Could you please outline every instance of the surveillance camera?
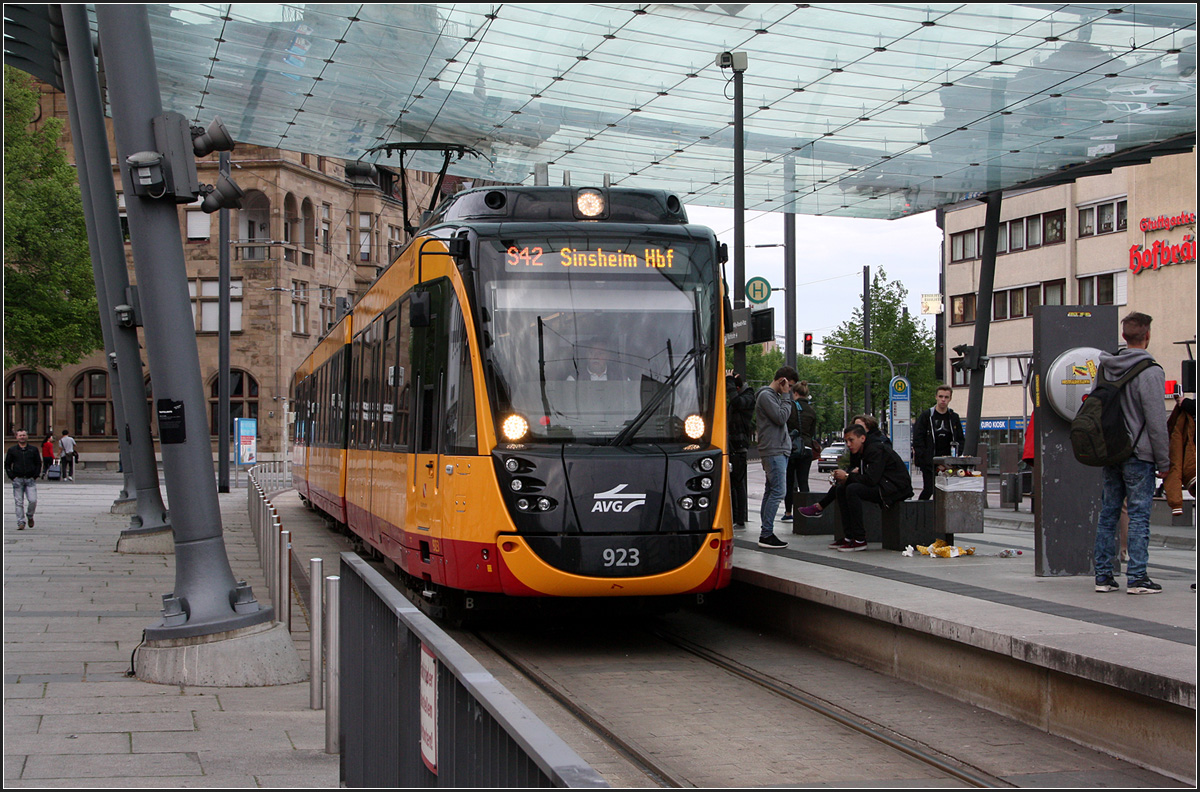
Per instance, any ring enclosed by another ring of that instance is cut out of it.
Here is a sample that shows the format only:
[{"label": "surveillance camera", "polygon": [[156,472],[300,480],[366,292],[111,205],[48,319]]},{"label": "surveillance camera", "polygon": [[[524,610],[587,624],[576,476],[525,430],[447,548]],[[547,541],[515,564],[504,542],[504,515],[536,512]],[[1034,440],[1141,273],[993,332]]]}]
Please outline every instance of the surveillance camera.
[{"label": "surveillance camera", "polygon": [[735,71],[740,72],[746,71],[748,63],[746,52],[723,52],[718,54],[716,60],[716,64],[722,68],[731,68]]}]

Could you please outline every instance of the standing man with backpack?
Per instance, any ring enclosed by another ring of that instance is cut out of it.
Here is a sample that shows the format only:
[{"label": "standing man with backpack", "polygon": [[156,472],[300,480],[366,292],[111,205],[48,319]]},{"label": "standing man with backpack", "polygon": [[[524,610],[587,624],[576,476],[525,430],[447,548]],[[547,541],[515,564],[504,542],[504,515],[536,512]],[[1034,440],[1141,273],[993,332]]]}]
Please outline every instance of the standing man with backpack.
[{"label": "standing man with backpack", "polygon": [[[1141,364],[1141,370],[1120,388],[1118,399],[1133,453],[1122,461],[1104,466],[1102,504],[1096,532],[1094,555],[1095,589],[1099,592],[1117,591],[1119,587],[1113,576],[1113,564],[1117,551],[1117,529],[1123,502],[1129,513],[1127,594],[1150,594],[1162,592],[1161,586],[1150,580],[1147,573],[1150,511],[1157,478],[1165,478],[1170,467],[1169,444],[1164,405],[1165,373],[1147,350],[1150,339],[1151,316],[1135,312],[1122,319],[1122,332],[1127,348],[1116,355],[1101,354],[1097,381],[1115,382]],[[1073,434],[1072,441],[1078,457],[1080,448]]]}]

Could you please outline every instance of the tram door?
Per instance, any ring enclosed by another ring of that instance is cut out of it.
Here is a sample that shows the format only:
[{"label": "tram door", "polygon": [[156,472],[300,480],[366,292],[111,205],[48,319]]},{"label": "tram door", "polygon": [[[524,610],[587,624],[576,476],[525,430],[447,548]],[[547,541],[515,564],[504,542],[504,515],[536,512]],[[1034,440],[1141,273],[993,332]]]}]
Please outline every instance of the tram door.
[{"label": "tram door", "polygon": [[[435,582],[443,580],[441,565],[442,510],[441,506],[442,488],[445,481],[441,443],[441,421],[446,375],[446,315],[445,304],[449,290],[446,281],[439,281],[419,287],[430,294],[427,326],[420,326],[421,320],[415,318],[412,329],[414,382],[414,464],[410,474],[410,497],[415,524],[408,527],[419,547],[421,565]],[[414,308],[414,317],[420,312]]]}]

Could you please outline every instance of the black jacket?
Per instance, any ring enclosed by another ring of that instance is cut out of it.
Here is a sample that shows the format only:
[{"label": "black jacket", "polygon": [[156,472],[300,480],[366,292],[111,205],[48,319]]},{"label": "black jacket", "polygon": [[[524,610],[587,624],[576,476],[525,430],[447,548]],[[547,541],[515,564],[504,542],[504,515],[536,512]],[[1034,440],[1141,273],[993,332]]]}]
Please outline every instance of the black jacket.
[{"label": "black jacket", "polygon": [[[939,455],[935,446],[935,440],[932,421],[935,408],[931,407],[921,413],[914,423],[912,437],[912,444],[915,462],[918,467],[927,467],[932,465],[934,457]],[[947,414],[950,420],[952,432],[952,441],[958,443],[961,450],[965,442],[965,438],[962,421],[956,412],[951,409]],[[949,456],[949,449],[946,449],[942,455]]]},{"label": "black jacket", "polygon": [[862,450],[857,472],[850,474],[847,483],[861,483],[878,490],[883,505],[889,505],[912,498],[913,492],[909,470],[901,458],[888,443],[880,441],[867,441]]},{"label": "black jacket", "polygon": [[745,387],[731,398],[729,403],[727,421],[729,445],[731,451],[745,452],[753,440],[754,428],[755,393],[752,388]]},{"label": "black jacket", "polygon": [[19,444],[13,446],[8,449],[5,460],[5,472],[10,480],[18,478],[36,478],[41,475],[42,467],[42,460],[40,451],[31,442],[22,449]]}]

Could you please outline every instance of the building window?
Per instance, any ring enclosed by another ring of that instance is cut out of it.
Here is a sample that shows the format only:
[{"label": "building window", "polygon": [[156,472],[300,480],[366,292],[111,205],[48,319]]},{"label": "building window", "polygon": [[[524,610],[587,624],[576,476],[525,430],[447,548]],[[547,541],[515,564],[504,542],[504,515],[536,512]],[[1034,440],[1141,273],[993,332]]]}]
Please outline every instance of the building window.
[{"label": "building window", "polygon": [[1065,304],[1065,280],[1056,280],[1043,284],[1043,305],[1061,305]]},{"label": "building window", "polygon": [[1078,304],[1083,305],[1126,305],[1126,272],[1117,272],[1084,277],[1078,279]]},{"label": "building window", "polygon": [[1043,244],[1050,244],[1065,242],[1065,209],[1061,209],[1043,214]]},{"label": "building window", "polygon": [[[211,278],[194,278],[189,280],[188,285],[192,306],[195,328],[198,333],[219,332],[219,279]],[[243,295],[242,278],[233,278],[230,282],[230,332],[242,332],[242,299]]]},{"label": "building window", "polygon": [[362,262],[367,262],[371,260],[371,235],[372,215],[369,213],[359,213],[359,239],[358,260]]},{"label": "building window", "polygon": [[205,241],[211,238],[211,224],[210,215],[198,209],[194,210],[189,209],[186,213],[186,232],[188,241]]},{"label": "building window", "polygon": [[1008,318],[1008,301],[1007,292],[999,291],[994,293],[993,298],[993,320],[1002,320]]},{"label": "building window", "polygon": [[292,296],[292,332],[295,334],[308,335],[308,283],[304,281],[293,280],[291,292]]},{"label": "building window", "polygon": [[952,261],[969,260],[977,258],[977,248],[976,244],[977,234],[976,230],[972,229],[971,231],[965,232],[952,236]]},{"label": "building window", "polygon": [[335,317],[334,287],[321,285],[319,289],[319,301],[320,322],[319,329],[322,334],[328,331],[333,325]]},{"label": "building window", "polygon": [[1023,250],[1025,247],[1025,223],[1023,219],[1011,221],[1009,225],[1009,251],[1015,251]]},{"label": "building window", "polygon": [[331,204],[322,204],[321,213],[321,236],[320,243],[325,254],[331,253],[332,240],[331,237]]},{"label": "building window", "polygon": [[1042,243],[1042,217],[1039,215],[1026,218],[1026,248],[1039,247]]},{"label": "building window", "polygon": [[1126,231],[1127,227],[1127,203],[1126,199],[1119,199],[1079,208],[1079,237]]},{"label": "building window", "polygon": [[963,358],[953,358],[951,361],[952,382],[951,383],[953,387],[965,387],[969,385],[968,373],[962,370],[958,367]]},{"label": "building window", "polygon": [[1021,288],[1019,289],[1014,289],[1008,292],[1010,308],[1010,318],[1019,318],[1025,316],[1025,304],[1024,300],[1025,294],[1025,290]]},{"label": "building window", "polygon": [[107,372],[98,369],[85,371],[76,378],[72,387],[73,433],[78,437],[99,437],[112,436],[112,404],[108,386],[109,378]]},{"label": "building window", "polygon": [[31,442],[38,442],[53,429],[53,383],[39,372],[26,370],[15,373],[6,381],[5,400],[5,434],[11,438],[19,429],[29,432]]},{"label": "building window", "polygon": [[[230,422],[229,429],[230,437],[234,438],[234,421],[239,418],[258,419],[258,409],[259,387],[256,379],[246,372],[238,369],[231,369],[230,374]],[[210,387],[210,434],[215,437],[218,433],[219,419],[219,377],[213,377]]]},{"label": "building window", "polygon": [[951,324],[963,324],[975,321],[976,305],[976,294],[965,294],[951,297]]}]

